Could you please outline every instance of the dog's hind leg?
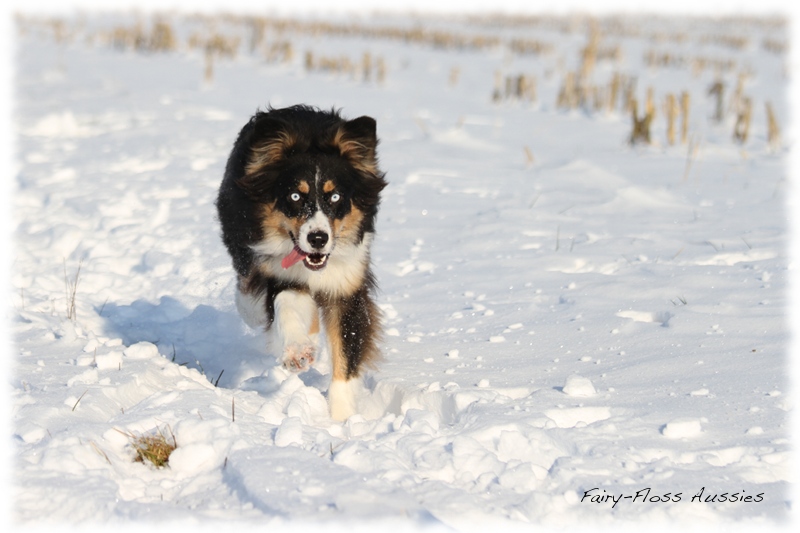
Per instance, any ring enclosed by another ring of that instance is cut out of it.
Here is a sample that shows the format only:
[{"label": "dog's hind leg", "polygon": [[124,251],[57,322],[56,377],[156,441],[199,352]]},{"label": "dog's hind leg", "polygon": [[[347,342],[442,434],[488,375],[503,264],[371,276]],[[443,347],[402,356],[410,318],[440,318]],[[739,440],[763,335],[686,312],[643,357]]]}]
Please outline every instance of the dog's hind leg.
[{"label": "dog's hind leg", "polygon": [[318,331],[318,309],[316,303],[308,293],[292,290],[283,290],[276,295],[274,301],[274,320],[272,326],[274,337],[274,348],[280,352],[279,361],[284,367],[293,372],[301,372],[309,369],[315,359],[315,326]]},{"label": "dog's hind leg", "polygon": [[242,319],[250,328],[263,330],[267,323],[267,317],[265,305],[265,295],[256,291],[251,291],[243,290],[244,283],[240,277],[235,295],[235,304],[238,312]]}]

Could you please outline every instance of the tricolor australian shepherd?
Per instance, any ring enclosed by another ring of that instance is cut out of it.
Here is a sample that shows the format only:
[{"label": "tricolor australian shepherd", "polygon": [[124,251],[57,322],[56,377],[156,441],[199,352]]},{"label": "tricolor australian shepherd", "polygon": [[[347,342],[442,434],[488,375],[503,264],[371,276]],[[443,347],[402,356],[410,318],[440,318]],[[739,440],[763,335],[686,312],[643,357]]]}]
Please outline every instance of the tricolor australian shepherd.
[{"label": "tricolor australian shepherd", "polygon": [[367,115],[347,121],[336,112],[299,106],[257,112],[241,130],[228,160],[216,204],[224,241],[238,276],[236,307],[248,326],[271,330],[279,361],[290,371],[303,372],[315,362],[317,334],[322,323],[332,360],[332,380],[328,395],[332,418],[342,421],[355,412],[355,392],[362,368],[378,359],[379,312],[371,297],[376,282],[370,268],[370,250],[381,190],[387,185],[376,158],[376,121]]}]

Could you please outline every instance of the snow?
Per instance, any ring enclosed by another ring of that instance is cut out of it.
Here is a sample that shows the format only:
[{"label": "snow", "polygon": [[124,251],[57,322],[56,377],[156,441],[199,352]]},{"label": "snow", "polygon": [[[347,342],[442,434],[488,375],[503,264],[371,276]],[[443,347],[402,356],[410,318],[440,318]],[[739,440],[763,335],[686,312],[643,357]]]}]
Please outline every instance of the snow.
[{"label": "snow", "polygon": [[671,439],[686,438],[690,438],[698,436],[702,431],[701,420],[690,418],[680,418],[668,422],[662,429],[662,434],[666,437]]},{"label": "snow", "polygon": [[[495,26],[453,18],[361,16],[359,24],[413,28],[419,25],[470,35],[533,36],[554,45],[552,54],[516,55],[503,46],[467,51],[357,36],[326,36],[289,29],[267,35],[267,42],[288,39],[296,52],[291,62],[270,62],[247,46],[250,28],[233,20],[218,20],[215,29],[243,38],[238,56],[215,62],[213,80],[204,80],[204,54],[183,46],[173,53],[122,52],[89,37],[149,16],[84,14],[67,17],[68,38],[57,43],[51,27],[28,18],[16,27],[14,128],[17,147],[11,203],[13,239],[9,324],[15,356],[10,377],[13,442],[12,518],[19,524],[123,525],[140,523],[230,523],[286,529],[333,525],[455,529],[668,525],[711,527],[782,525],[792,517],[789,417],[793,408],[787,370],[790,259],[788,249],[786,145],[769,147],[764,102],[771,101],[780,123],[788,129],[786,56],[763,49],[763,38],[787,39],[786,30],[745,21],[655,18],[627,22],[641,33],[602,38],[624,50],[618,62],[598,60],[592,80],[605,86],[616,70],[638,77],[637,97],[652,85],[659,103],[668,92],[689,91],[696,151],[667,143],[663,113],[657,111],[651,146],[629,146],[630,120],[621,110],[564,110],[554,106],[565,71],[574,70],[587,37],[584,25]],[[234,274],[219,236],[213,201],[234,136],[256,108],[300,103],[341,107],[348,118],[368,114],[377,119],[381,164],[388,176],[372,252],[384,321],[383,362],[366,377],[355,415],[340,424],[329,417],[330,359],[325,351],[309,372],[290,375],[269,351],[264,333],[249,329],[236,312]],[[742,146],[732,140],[734,116],[712,122],[713,100],[705,93],[717,75],[710,69],[648,68],[641,58],[650,49],[736,61],[739,69],[720,74],[732,88],[741,69],[751,72],[744,91],[754,102],[750,139]],[[366,51],[386,62],[385,81],[304,69],[304,51],[361,59]],[[160,433],[174,436],[178,446],[163,470],[134,460],[130,437]],[[491,101],[495,72],[537,76],[537,101]],[[701,40],[702,35],[750,35],[751,43],[740,50]],[[183,44],[204,20],[170,13]],[[758,496],[755,500],[710,499],[723,493]],[[657,36],[685,32],[686,41],[663,42]],[[70,283],[75,286],[75,316],[68,319]]]},{"label": "snow", "polygon": [[587,397],[594,396],[597,392],[590,379],[577,375],[569,375],[567,378],[562,390],[566,394],[569,396],[578,397]]}]

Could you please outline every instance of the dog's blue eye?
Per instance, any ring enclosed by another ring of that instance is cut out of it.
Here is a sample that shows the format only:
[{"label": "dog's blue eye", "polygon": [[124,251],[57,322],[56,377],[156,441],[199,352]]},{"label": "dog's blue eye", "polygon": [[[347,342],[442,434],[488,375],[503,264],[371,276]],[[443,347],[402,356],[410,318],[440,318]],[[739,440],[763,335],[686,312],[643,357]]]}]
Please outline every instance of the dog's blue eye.
[{"label": "dog's blue eye", "polygon": [[339,201],[341,197],[340,196],[338,193],[335,193],[331,195],[330,201],[333,203],[335,203]]},{"label": "dog's blue eye", "polygon": [[300,201],[301,197],[302,196],[298,193],[293,193],[290,195],[290,199],[294,202],[296,202]]}]

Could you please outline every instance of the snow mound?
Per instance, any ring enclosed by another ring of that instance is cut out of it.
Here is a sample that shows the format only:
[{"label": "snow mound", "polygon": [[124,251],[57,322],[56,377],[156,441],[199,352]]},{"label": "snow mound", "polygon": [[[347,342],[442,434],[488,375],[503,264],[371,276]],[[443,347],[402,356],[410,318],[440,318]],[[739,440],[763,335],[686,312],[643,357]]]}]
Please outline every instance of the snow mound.
[{"label": "snow mound", "polygon": [[679,418],[669,422],[662,428],[661,433],[666,437],[671,439],[692,438],[699,436],[702,432],[701,420],[690,418]]},{"label": "snow mound", "polygon": [[596,395],[596,390],[592,382],[587,378],[574,374],[567,377],[566,381],[562,389],[563,392],[569,396],[578,397],[590,397]]},{"label": "snow mound", "polygon": [[151,342],[143,341],[126,348],[123,352],[124,356],[130,359],[139,360],[148,359],[159,356],[158,347]]}]

